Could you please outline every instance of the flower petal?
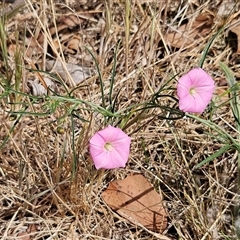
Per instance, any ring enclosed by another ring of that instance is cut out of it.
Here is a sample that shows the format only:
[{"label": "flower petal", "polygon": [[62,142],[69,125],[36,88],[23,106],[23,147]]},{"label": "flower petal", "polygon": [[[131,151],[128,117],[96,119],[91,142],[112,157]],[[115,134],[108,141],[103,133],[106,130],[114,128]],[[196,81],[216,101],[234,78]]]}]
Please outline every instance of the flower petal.
[{"label": "flower petal", "polygon": [[102,131],[99,131],[93,135],[93,136],[90,140],[90,144],[93,145],[100,146],[104,146],[107,141],[108,143],[107,136],[106,138],[107,131],[105,134],[104,130],[100,130]]},{"label": "flower petal", "polygon": [[[179,109],[185,112],[198,113],[202,113],[210,102],[215,88],[213,79],[206,72],[200,68],[195,68],[190,71],[179,79],[177,87],[177,93],[179,100]],[[194,93],[190,90],[194,88]]]},{"label": "flower petal", "polygon": [[179,98],[185,97],[189,95],[189,93],[191,86],[189,86],[189,87],[179,82],[178,81],[177,94]]},{"label": "flower petal", "polygon": [[[89,147],[92,158],[96,168],[111,169],[121,167],[125,167],[129,155],[130,149],[131,138],[120,129],[112,126],[108,126],[107,128],[96,133],[90,140],[90,145]],[[106,143],[110,144],[112,148],[111,149],[107,149],[104,147]]]},{"label": "flower petal", "polygon": [[196,69],[193,69],[187,73],[188,76],[191,81],[191,85],[194,86],[207,86],[214,85],[214,82],[210,75],[207,74],[203,69],[199,68],[194,68]]}]

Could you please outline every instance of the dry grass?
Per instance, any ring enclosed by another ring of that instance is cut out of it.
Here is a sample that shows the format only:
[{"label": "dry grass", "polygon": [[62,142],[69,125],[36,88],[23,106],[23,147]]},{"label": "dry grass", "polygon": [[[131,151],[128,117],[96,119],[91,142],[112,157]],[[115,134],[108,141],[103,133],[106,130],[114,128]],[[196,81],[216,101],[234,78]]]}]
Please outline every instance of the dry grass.
[{"label": "dry grass", "polygon": [[[97,61],[105,84],[105,95],[109,92],[109,81],[113,64],[114,53],[119,40],[121,40],[117,54],[117,64],[113,97],[119,92],[117,104],[119,110],[124,111],[128,106],[150,100],[159,89],[166,84],[165,90],[160,93],[175,96],[174,88],[178,77],[193,67],[198,65],[202,52],[210,38],[217,32],[223,19],[215,12],[221,2],[212,3],[210,0],[198,5],[196,1],[144,1],[84,1],[64,0],[54,1],[48,0],[34,1],[26,0],[26,5],[19,11],[14,13],[4,24],[7,40],[7,57],[3,51],[3,36],[1,36],[1,81],[0,138],[1,142],[0,169],[0,239],[23,239],[18,233],[28,230],[33,239],[159,239],[154,233],[133,225],[110,210],[99,196],[111,180],[123,178],[132,173],[142,173],[164,195],[164,205],[169,217],[169,224],[164,234],[171,239],[197,240],[212,239],[236,239],[233,223],[233,208],[236,197],[237,161],[237,152],[232,150],[224,153],[212,162],[196,170],[194,166],[222,147],[223,143],[217,132],[196,120],[189,118],[174,120],[165,119],[170,113],[159,108],[147,110],[141,118],[135,119],[136,113],[131,114],[124,129],[132,138],[131,153],[129,161],[125,169],[106,171],[96,171],[92,165],[88,150],[88,139],[98,130],[103,128],[105,123],[102,115],[90,109],[88,105],[76,101],[70,102],[66,92],[72,92],[72,98],[82,100],[101,105],[100,82],[93,59],[85,47],[91,50]],[[217,92],[214,100],[215,104],[202,115],[202,119],[210,119],[234,138],[238,135],[229,104],[224,96],[220,100],[217,93],[226,88],[225,77],[217,62],[224,61],[238,77],[239,60],[226,40],[227,31],[223,31],[216,39],[205,60],[204,67],[216,80]],[[35,68],[46,72],[47,62],[51,59],[57,59],[63,63],[63,67],[67,73],[66,62],[91,68],[94,73],[91,77],[79,84],[75,84],[70,75],[61,83],[55,81],[55,88],[59,98],[43,97],[31,97],[31,89],[28,84],[29,80],[37,79],[44,84],[45,73],[28,70]],[[180,49],[171,47],[165,36],[192,17],[212,10],[214,17],[214,23],[210,34],[199,40],[195,46],[183,45]],[[63,18],[68,18],[71,13],[78,18],[80,24],[60,30]],[[166,97],[159,97],[162,106],[176,107],[174,100]],[[112,124],[123,124],[126,118],[111,118]],[[67,44],[73,38],[79,39],[73,49]],[[235,5],[231,14],[237,12],[239,5]],[[10,86],[14,86],[15,93],[8,90]],[[130,15],[127,22],[125,18],[125,12]],[[37,41],[30,43],[31,36]],[[221,107],[217,107],[222,102]]]}]

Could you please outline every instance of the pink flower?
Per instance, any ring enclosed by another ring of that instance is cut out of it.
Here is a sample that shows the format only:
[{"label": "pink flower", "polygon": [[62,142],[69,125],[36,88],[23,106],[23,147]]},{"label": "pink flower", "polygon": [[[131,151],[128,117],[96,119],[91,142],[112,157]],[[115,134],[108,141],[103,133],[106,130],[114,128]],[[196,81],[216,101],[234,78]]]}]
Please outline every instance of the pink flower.
[{"label": "pink flower", "polygon": [[121,167],[125,167],[129,155],[131,138],[126,134],[119,128],[108,126],[108,127],[94,134],[94,135],[90,140],[90,153],[96,168],[97,169],[103,168],[104,169],[112,169]]},{"label": "pink flower", "polygon": [[202,113],[210,102],[215,88],[213,79],[202,69],[200,68],[195,68],[179,79],[177,86],[177,94],[179,98],[179,107],[181,111],[192,113]]}]

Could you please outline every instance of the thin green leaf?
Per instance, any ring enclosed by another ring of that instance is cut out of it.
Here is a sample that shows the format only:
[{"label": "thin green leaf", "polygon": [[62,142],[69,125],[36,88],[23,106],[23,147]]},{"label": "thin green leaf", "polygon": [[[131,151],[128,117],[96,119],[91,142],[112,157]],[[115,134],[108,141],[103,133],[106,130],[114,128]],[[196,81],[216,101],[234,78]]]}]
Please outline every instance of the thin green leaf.
[{"label": "thin green leaf", "polygon": [[105,110],[106,108],[104,94],[104,85],[102,76],[101,71],[99,67],[99,64],[98,64],[96,59],[93,53],[86,47],[86,50],[89,52],[93,59],[96,67],[97,69],[98,74],[100,82],[101,93],[102,101],[102,105]]},{"label": "thin green leaf", "polygon": [[229,87],[230,85],[231,91],[230,93],[231,97],[230,102],[231,106],[235,119],[239,125],[237,127],[239,131],[240,129],[240,109],[239,102],[240,104],[239,97],[237,94],[238,90],[239,92],[239,88],[238,86],[235,78],[233,73],[223,62],[219,62],[219,65],[224,72],[226,76],[226,80],[227,80]]},{"label": "thin green leaf", "polygon": [[207,55],[211,46],[214,41],[218,36],[225,28],[225,26],[222,27],[218,30],[216,34],[213,35],[213,36],[206,45],[206,46],[203,51],[202,54],[199,64],[199,67],[202,68]]},{"label": "thin green leaf", "polygon": [[113,113],[114,109],[112,99],[112,95],[114,83],[116,72],[116,68],[117,54],[120,43],[120,40],[119,43],[117,45],[114,55],[114,59],[113,63],[112,74],[110,84],[109,99],[110,104],[110,108],[112,111]]},{"label": "thin green leaf", "polygon": [[231,145],[225,145],[216,152],[211,155],[201,162],[194,167],[194,169],[197,169],[208,163],[212,161],[221,155],[226,152],[230,149],[234,147]]}]

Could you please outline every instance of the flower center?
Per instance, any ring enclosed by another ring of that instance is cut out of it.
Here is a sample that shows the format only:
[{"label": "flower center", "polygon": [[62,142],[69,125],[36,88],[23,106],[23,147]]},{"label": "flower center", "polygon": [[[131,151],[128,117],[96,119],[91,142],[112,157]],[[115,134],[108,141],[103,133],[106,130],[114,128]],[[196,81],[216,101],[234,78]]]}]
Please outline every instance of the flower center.
[{"label": "flower center", "polygon": [[191,87],[189,91],[189,92],[192,96],[196,94],[196,92],[195,88]]},{"label": "flower center", "polygon": [[106,142],[104,146],[104,147],[107,151],[111,151],[113,148],[111,144],[112,143]]}]

